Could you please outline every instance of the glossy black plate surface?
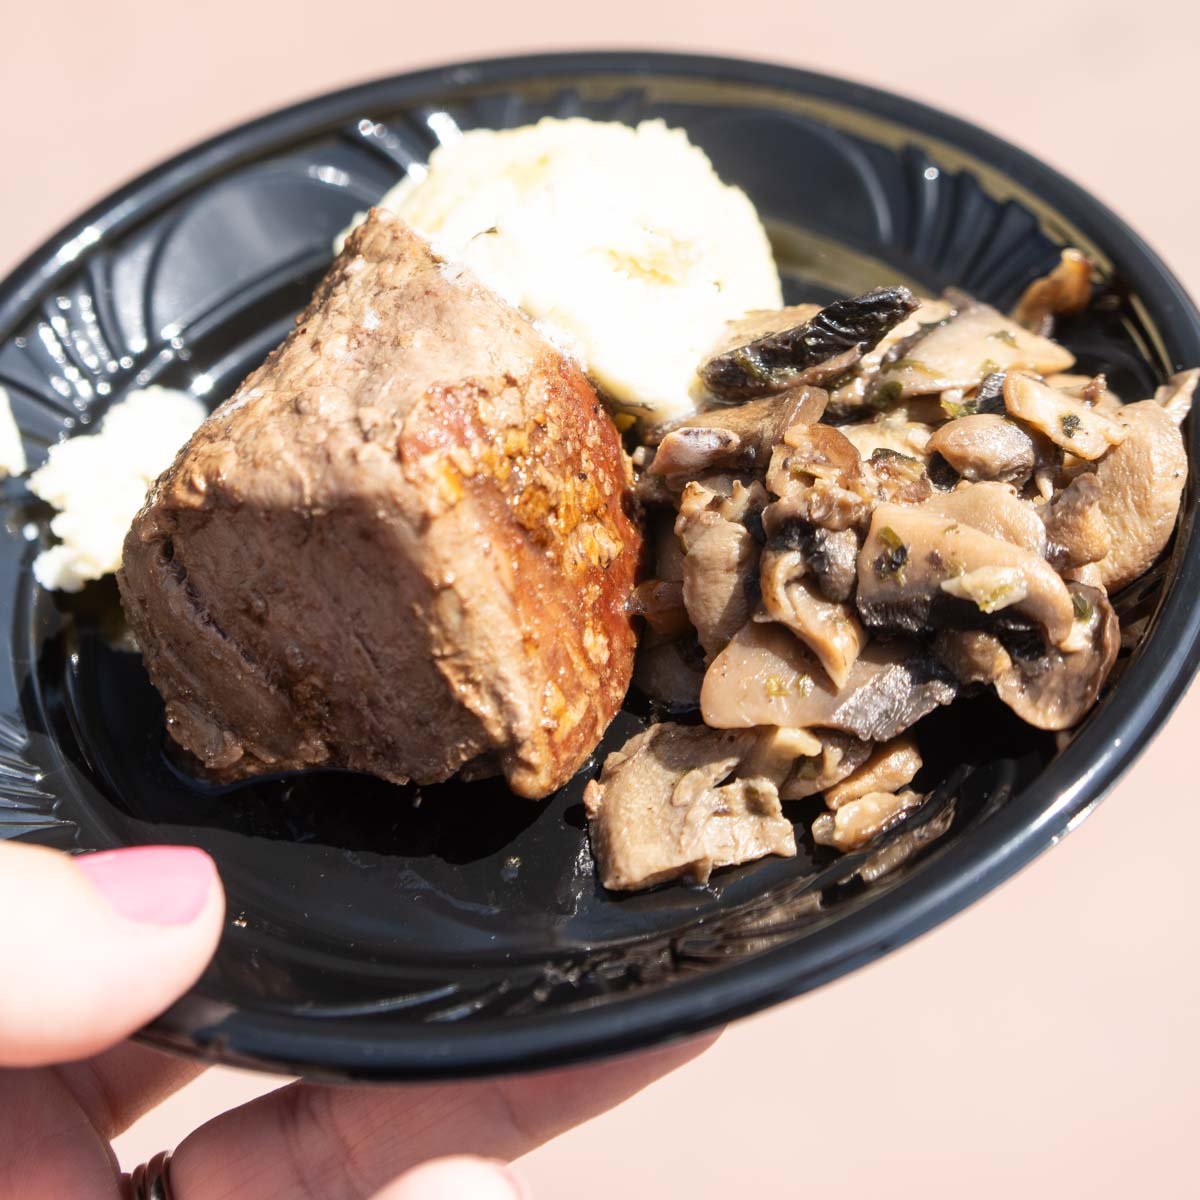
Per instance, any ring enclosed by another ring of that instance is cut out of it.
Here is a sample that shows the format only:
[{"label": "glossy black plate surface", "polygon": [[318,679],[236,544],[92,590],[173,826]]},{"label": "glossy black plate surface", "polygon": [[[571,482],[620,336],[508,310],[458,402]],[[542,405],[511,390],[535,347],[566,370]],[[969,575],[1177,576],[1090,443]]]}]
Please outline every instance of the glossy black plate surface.
[{"label": "glossy black plate surface", "polygon": [[[1194,466],[1177,537],[1165,563],[1119,602],[1126,624],[1148,633],[1121,661],[1115,686],[1064,750],[983,699],[940,712],[921,728],[933,800],[922,820],[950,817],[950,830],[897,871],[868,886],[852,876],[862,857],[838,858],[810,843],[811,806],[795,805],[800,856],[719,874],[707,889],[674,887],[622,898],[603,893],[594,879],[580,806],[583,777],[541,805],[511,798],[495,783],[406,790],[338,771],[206,791],[174,768],[164,751],[160,702],[122,636],[112,582],[70,598],[42,593],[29,573],[49,516],[14,480],[5,485],[0,548],[0,603],[12,650],[0,676],[0,834],[78,850],[157,840],[200,844],[217,857],[230,895],[228,927],[217,959],[198,987],[146,1034],[157,1043],[218,1059],[346,1078],[435,1077],[544,1066],[625,1050],[699,1030],[818,985],[897,946],[976,899],[1056,839],[1095,804],[1167,715],[1196,666],[1200,587]],[[633,121],[656,115],[688,129],[726,178],[744,186],[766,217],[792,300],[826,297],[900,279],[930,290],[954,283],[1004,306],[1070,242],[1092,253],[1110,282],[1102,305],[1060,330],[1087,370],[1104,370],[1122,396],[1139,399],[1175,369],[1200,362],[1200,317],[1173,278],[1132,232],[1085,193],[1022,153],[978,129],[906,100],[835,79],[761,64],[650,54],[579,54],[468,64],[389,79],[319,99],[241,127],[153,171],[60,232],[0,286],[0,385],[8,389],[34,465],[50,443],[95,420],[128,386],[155,381],[219,400],[278,342],[329,261],[332,236],[455,128],[515,126],[554,113]],[[640,721],[634,701],[605,742],[618,744]]]}]

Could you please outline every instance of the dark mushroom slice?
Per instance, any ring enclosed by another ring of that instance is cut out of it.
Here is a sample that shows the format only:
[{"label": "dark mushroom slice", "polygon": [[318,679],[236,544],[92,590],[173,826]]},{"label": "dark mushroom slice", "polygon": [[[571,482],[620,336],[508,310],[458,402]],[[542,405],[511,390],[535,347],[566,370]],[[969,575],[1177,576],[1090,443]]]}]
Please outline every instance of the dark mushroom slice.
[{"label": "dark mushroom slice", "polygon": [[1063,391],[1052,388],[1042,381],[1020,372],[1011,371],[1005,376],[1004,397],[1009,414],[1034,427],[1061,448],[1079,458],[1090,461],[1099,459],[1124,439],[1125,434],[1119,422]]},{"label": "dark mushroom slice", "polygon": [[1066,730],[1077,724],[1090,711],[1116,658],[1120,642],[1120,625],[1103,590],[1072,582],[1070,586],[1081,648],[1068,653],[1043,646],[1030,653],[1017,644],[1006,649],[999,637],[983,631],[945,630],[936,639],[935,652],[962,683],[992,684],[1001,700],[1028,724],[1050,731]]},{"label": "dark mushroom slice", "polygon": [[1040,557],[1046,555],[1047,533],[1042,519],[1032,503],[1022,499],[1011,485],[991,482],[972,484],[961,484],[954,490],[933,495],[921,507],[923,511],[935,513],[952,521],[959,521],[989,535],[1021,547]]},{"label": "dark mushroom slice", "polygon": [[812,824],[812,836],[816,844],[832,847],[844,853],[862,848],[880,834],[893,827],[924,802],[924,796],[907,789],[897,793],[878,791],[868,793],[843,805],[835,812],[821,813]]},{"label": "dark mushroom slice", "polygon": [[784,517],[777,502],[765,509],[763,515],[764,529],[768,538],[767,549],[796,551],[803,555],[805,574],[814,580],[821,596],[830,601],[843,602],[851,599],[856,579],[859,539],[853,529],[830,530],[804,520]]},{"label": "dark mushroom slice", "polygon": [[917,744],[911,736],[902,735],[875,749],[867,760],[843,780],[827,790],[824,797],[827,808],[835,810],[870,793],[895,792],[911,783],[923,764]]},{"label": "dark mushroom slice", "polygon": [[781,798],[785,800],[801,799],[824,792],[851,774],[868,759],[872,749],[872,742],[831,730],[819,730],[818,734],[820,746],[819,752],[797,760],[790,776],[780,787]]},{"label": "dark mushroom slice", "polygon": [[683,877],[704,883],[714,869],[774,854],[790,858],[796,851],[793,826],[782,814],[777,789],[769,779],[738,777],[738,767],[754,749],[756,734],[663,723],[650,728],[607,757],[598,780],[589,781],[584,796],[592,848],[604,887],[614,890],[636,890]]},{"label": "dark mushroom slice", "polygon": [[[779,390],[798,382],[821,382],[834,378],[854,365],[861,353],[874,347],[889,331],[917,310],[918,305],[906,287],[879,288],[860,296],[834,302],[793,328],[768,334],[707,360],[700,368],[700,379],[714,396],[723,399],[744,398]],[[821,378],[811,378],[813,368],[821,368]]]},{"label": "dark mushroom slice", "polygon": [[954,389],[968,390],[979,386],[989,374],[1025,368],[1043,374],[1068,370],[1076,361],[1069,351],[1050,340],[1036,336],[989,306],[963,297],[960,308],[947,320],[929,329],[920,339],[905,347],[903,356],[883,367],[868,399],[886,407],[910,396],[945,392]]},{"label": "dark mushroom slice", "polygon": [[648,631],[640,640],[636,654],[632,682],[639,692],[654,704],[671,713],[683,713],[698,709],[705,668],[703,651],[693,633],[671,637]]},{"label": "dark mushroom slice", "polygon": [[951,420],[937,430],[929,439],[928,450],[941,455],[960,476],[970,482],[995,481],[1023,486],[1033,474],[1036,458],[1034,443],[1028,432],[1014,422],[1001,416],[981,413]]},{"label": "dark mushroom slice", "polygon": [[1049,545],[1048,558],[1057,569],[1077,568],[1103,559],[1110,551],[1112,537],[1100,503],[1101,485],[1096,474],[1089,472],[1076,477],[1043,508],[1044,522]]},{"label": "dark mushroom slice", "polygon": [[736,480],[728,497],[697,482],[688,483],[682,494],[675,530],[684,550],[682,596],[689,618],[706,653],[715,655],[747,619],[758,600],[758,571],[759,545],[746,523],[749,515],[760,512],[768,497],[759,483],[748,487]]},{"label": "dark mushroom slice", "polygon": [[866,643],[866,635],[857,617],[848,604],[829,601],[820,595],[815,581],[806,577],[806,561],[802,551],[766,548],[760,557],[760,582],[763,610],[755,616],[756,620],[775,621],[790,629],[813,653],[836,687],[844,686],[856,659]]},{"label": "dark mushroom slice", "polygon": [[1194,368],[1175,374],[1167,383],[1158,388],[1154,398],[1164,409],[1176,424],[1180,426],[1191,410],[1195,391],[1200,377],[1200,369]]},{"label": "dark mushroom slice", "polygon": [[659,440],[656,453],[648,469],[649,473],[686,480],[714,470],[744,470],[765,469],[771,451],[792,425],[813,424],[821,419],[829,395],[819,388],[799,386],[780,393],[728,408],[710,410],[655,432]]},{"label": "dark mushroom slice", "polygon": [[1098,502],[1112,541],[1108,553],[1096,563],[1093,575],[1111,594],[1140,576],[1162,552],[1174,528],[1187,472],[1187,458],[1180,431],[1168,410],[1154,399],[1126,405],[1117,417],[1125,439],[1100,460],[1095,474],[1099,489]]},{"label": "dark mushroom slice", "polygon": [[936,627],[937,602],[947,595],[971,601],[980,613],[989,614],[1011,606],[1041,624],[1052,644],[1071,648],[1074,620],[1071,600],[1065,584],[1045,560],[1033,552],[928,509],[881,503],[873,513],[870,528],[859,554],[857,600],[860,615],[868,628],[898,633],[928,632]]},{"label": "dark mushroom slice", "polygon": [[895,358],[902,356],[904,348],[916,340],[932,327],[953,314],[954,307],[946,300],[922,298],[917,309],[912,315],[888,332],[873,349],[864,353],[848,377],[831,388],[830,413],[836,420],[846,420],[878,410],[882,405],[868,402],[868,396],[873,393],[875,380],[883,366]]},{"label": "dark mushroom slice", "polygon": [[739,728],[766,725],[783,725],[795,728],[838,730],[864,740],[890,740],[933,709],[952,700],[957,688],[947,672],[919,646],[905,641],[868,645],[857,659],[843,688],[835,688],[816,660],[792,634],[779,625],[748,622],[709,667],[701,692],[701,712],[706,723],[717,728]]},{"label": "dark mushroom slice", "polygon": [[1051,272],[1033,281],[1022,294],[1013,310],[1013,319],[1025,328],[1048,337],[1053,329],[1054,315],[1068,315],[1084,311],[1091,301],[1092,287],[1092,263],[1082,252],[1072,248],[1062,250],[1060,261]]}]

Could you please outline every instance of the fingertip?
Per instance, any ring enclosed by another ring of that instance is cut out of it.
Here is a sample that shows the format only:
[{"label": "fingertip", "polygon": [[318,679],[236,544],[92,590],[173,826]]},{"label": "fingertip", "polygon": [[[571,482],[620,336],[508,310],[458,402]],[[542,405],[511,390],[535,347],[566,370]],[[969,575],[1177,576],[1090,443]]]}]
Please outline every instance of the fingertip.
[{"label": "fingertip", "polygon": [[530,1194],[523,1182],[508,1165],[498,1160],[466,1156],[459,1156],[426,1162],[407,1172],[398,1180],[376,1196],[375,1200],[485,1200],[530,1200]]}]

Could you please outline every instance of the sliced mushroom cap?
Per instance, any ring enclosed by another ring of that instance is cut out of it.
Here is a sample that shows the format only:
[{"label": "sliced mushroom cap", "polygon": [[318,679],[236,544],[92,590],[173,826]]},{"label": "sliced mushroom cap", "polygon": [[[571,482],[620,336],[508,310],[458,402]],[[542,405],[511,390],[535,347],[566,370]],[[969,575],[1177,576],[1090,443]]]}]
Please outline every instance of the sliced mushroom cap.
[{"label": "sliced mushroom cap", "polygon": [[821,730],[819,734],[820,747],[818,752],[797,761],[790,777],[780,788],[781,798],[787,800],[802,799],[825,791],[854,772],[870,756],[872,743],[837,731]]},{"label": "sliced mushroom cap", "polygon": [[1100,488],[1099,504],[1112,539],[1109,551],[1096,565],[1101,583],[1111,593],[1140,576],[1161,553],[1173,531],[1187,474],[1187,459],[1180,431],[1168,411],[1154,399],[1127,405],[1117,417],[1126,436],[1120,444],[1101,460],[1095,474]]},{"label": "sliced mushroom cap", "polygon": [[1057,493],[1043,511],[1051,562],[1058,568],[1076,568],[1102,560],[1111,548],[1111,534],[1100,503],[1101,485],[1096,474],[1089,472],[1078,476],[1064,489]]},{"label": "sliced mushroom cap", "polygon": [[767,725],[839,730],[866,740],[889,740],[939,705],[951,702],[956,688],[945,672],[920,647],[908,642],[869,644],[859,656],[844,687],[835,689],[817,662],[793,635],[779,625],[750,622],[738,632],[708,669],[701,692],[701,710],[705,723],[717,728],[740,728]]},{"label": "sliced mushroom cap", "polygon": [[1075,726],[1090,710],[1116,658],[1120,643],[1120,630],[1116,616],[1103,591],[1076,583],[1071,585],[1072,596],[1080,615],[1079,624],[1084,634],[1083,648],[1069,654],[1053,648],[1034,660],[1013,656],[1011,666],[995,680],[996,691],[1002,701],[1026,722],[1041,729],[1058,731]]},{"label": "sliced mushroom cap", "polygon": [[894,792],[910,784],[924,763],[914,739],[910,736],[903,735],[875,749],[870,758],[838,784],[829,788],[825,794],[825,802],[828,808],[836,811],[845,804],[874,792]]},{"label": "sliced mushroom cap", "polygon": [[1124,439],[1125,434],[1118,422],[1064,392],[1052,388],[1043,382],[1020,372],[1011,371],[1005,376],[1004,399],[1009,413],[1033,426],[1060,447],[1079,458],[1090,461],[1097,460]]},{"label": "sliced mushroom cap", "polygon": [[974,484],[961,484],[953,491],[935,494],[921,505],[922,510],[968,525],[982,532],[1021,547],[1040,557],[1045,556],[1047,541],[1045,525],[1034,506],[1020,497],[1012,486],[1002,483],[986,482]]},{"label": "sliced mushroom cap", "polygon": [[1051,387],[1083,401],[1104,415],[1112,416],[1124,406],[1120,397],[1108,387],[1106,377],[1102,374],[1094,376],[1066,373],[1047,375],[1045,382]]},{"label": "sliced mushroom cap", "polygon": [[[729,517],[750,505],[751,490],[738,483],[733,497],[723,497],[694,481],[684,488],[675,529],[684,550],[682,597],[689,618],[706,653],[715,655],[747,620],[757,600],[759,545],[745,525]],[[758,484],[753,486],[766,498]]]},{"label": "sliced mushroom cap", "polygon": [[[777,391],[798,382],[818,382],[836,377],[852,367],[861,353],[875,346],[885,334],[917,309],[917,303],[905,287],[880,288],[860,296],[834,302],[801,323],[783,331],[772,332],[709,359],[699,370],[700,379],[714,396],[722,398],[747,397]],[[813,376],[815,368],[821,368],[818,379]]]},{"label": "sliced mushroom cap", "polygon": [[928,424],[906,420],[895,420],[889,415],[873,421],[842,425],[837,428],[855,447],[863,460],[870,459],[873,453],[882,449],[923,460],[927,453],[933,430]]},{"label": "sliced mushroom cap", "polygon": [[799,763],[822,754],[824,747],[821,739],[808,730],[785,727],[768,727],[760,729],[752,752],[742,760],[741,771],[744,776],[765,778],[781,787],[793,773]]},{"label": "sliced mushroom cap", "polygon": [[928,509],[881,503],[874,512],[869,532],[859,555],[857,605],[866,626],[896,632],[914,633],[933,629],[935,601],[945,594],[943,583],[981,569],[1012,568],[1018,585],[1011,588],[1011,595],[994,595],[980,611],[991,612],[1012,603],[1014,607],[1042,625],[1053,645],[1069,644],[1073,630],[1073,611],[1067,587],[1045,560],[1025,549]]},{"label": "sliced mushroom cap", "polygon": [[868,400],[891,403],[910,396],[942,392],[951,389],[970,389],[979,385],[988,374],[1025,368],[1043,374],[1068,370],[1074,363],[1074,358],[1066,349],[1021,327],[989,306],[965,299],[955,315],[928,330],[921,338],[905,347],[902,357],[884,367]]},{"label": "sliced mushroom cap", "polygon": [[1030,478],[1035,464],[1035,447],[1032,439],[1024,429],[1004,417],[990,414],[969,415],[950,421],[935,432],[929,440],[928,450],[940,454],[958,474],[970,482],[993,481],[1022,485]]},{"label": "sliced mushroom cap", "polygon": [[923,802],[925,798],[909,789],[896,794],[885,792],[872,792],[844,804],[834,813],[823,813],[813,821],[812,835],[816,844],[831,846],[844,853],[861,848],[881,833],[892,827]]},{"label": "sliced mushroom cap", "polygon": [[847,604],[831,602],[819,595],[815,581],[806,578],[806,559],[799,550],[763,550],[760,561],[760,583],[764,610],[754,618],[775,621],[788,628],[811,650],[828,674],[835,687],[843,686],[858,655],[866,643],[866,635],[856,616]]},{"label": "sliced mushroom cap", "polygon": [[663,723],[653,726],[607,757],[599,779],[590,781],[583,795],[593,850],[605,888],[623,890],[643,888],[684,876],[704,883],[713,869],[774,854],[790,857],[796,853],[793,827],[782,815],[776,788],[768,779],[734,777],[743,758],[750,754],[757,738],[751,733],[727,733],[706,728]]},{"label": "sliced mushroom cap", "polygon": [[853,529],[829,530],[802,520],[786,519],[778,502],[764,509],[763,522],[769,548],[776,550],[795,550],[803,555],[807,574],[815,580],[820,594],[827,600],[842,602],[850,599],[856,581],[858,538]]},{"label": "sliced mushroom cap", "polygon": [[1168,413],[1176,425],[1180,425],[1191,410],[1195,391],[1200,377],[1200,368],[1194,368],[1176,374],[1164,385],[1158,388],[1154,398]]},{"label": "sliced mushroom cap", "polygon": [[934,490],[923,460],[882,448],[874,451],[865,465],[868,478],[873,477],[876,492],[880,500],[906,504],[918,504],[930,498]]},{"label": "sliced mushroom cap", "polygon": [[786,501],[769,520],[801,520],[831,529],[845,529],[863,521],[876,499],[857,450],[836,428],[818,424],[793,426],[785,434],[784,443],[774,451],[767,474],[767,486],[772,493]]},{"label": "sliced mushroom cap", "polygon": [[820,419],[829,396],[819,388],[798,386],[783,392],[727,408],[710,410],[655,432],[661,439],[648,473],[688,480],[715,469],[764,470],[772,449],[792,425],[814,423]]},{"label": "sliced mushroom cap", "polygon": [[1048,274],[1033,281],[1025,290],[1013,310],[1013,319],[1031,331],[1048,336],[1053,326],[1053,316],[1060,314],[1066,315],[1084,311],[1090,302],[1092,290],[1092,263],[1082,252],[1072,248],[1062,250],[1060,262]]}]

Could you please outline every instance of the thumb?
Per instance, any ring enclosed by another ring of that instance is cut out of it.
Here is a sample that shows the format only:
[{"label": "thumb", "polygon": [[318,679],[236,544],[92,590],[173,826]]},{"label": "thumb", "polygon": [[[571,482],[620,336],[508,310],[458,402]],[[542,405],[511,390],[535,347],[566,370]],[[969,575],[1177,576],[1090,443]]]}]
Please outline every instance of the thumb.
[{"label": "thumb", "polygon": [[215,949],[223,923],[224,899],[216,868],[206,853],[188,846],[147,846],[69,857],[44,848],[0,842],[0,1052],[0,1066],[36,1066],[88,1057],[119,1041],[162,1012],[200,976]]},{"label": "thumb", "polygon": [[373,1200],[528,1200],[529,1193],[517,1176],[502,1162],[475,1157],[458,1156],[434,1160],[415,1167],[375,1196]]}]

